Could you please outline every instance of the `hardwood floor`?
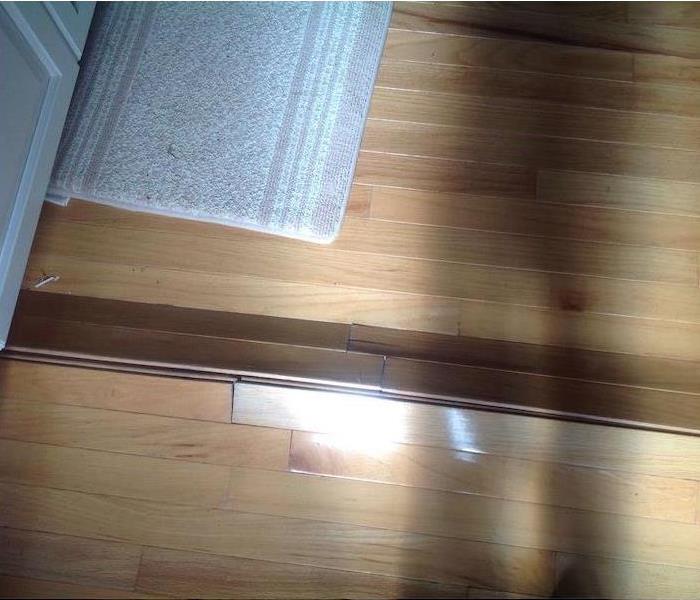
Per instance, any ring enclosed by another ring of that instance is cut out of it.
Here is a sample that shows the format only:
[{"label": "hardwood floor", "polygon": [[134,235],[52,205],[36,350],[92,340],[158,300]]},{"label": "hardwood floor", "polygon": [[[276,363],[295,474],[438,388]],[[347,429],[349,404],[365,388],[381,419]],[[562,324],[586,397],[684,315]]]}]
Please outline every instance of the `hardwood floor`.
[{"label": "hardwood floor", "polygon": [[6,360],[0,364],[0,597],[215,597],[230,598],[507,597],[544,597],[695,598],[700,587],[700,525],[697,514],[700,488],[700,438],[687,436],[385,400],[365,396],[246,383],[231,384]]},{"label": "hardwood floor", "polygon": [[[149,365],[170,372],[196,369],[213,379],[201,381],[0,359],[0,597],[542,597],[697,598],[700,594],[700,77],[700,5],[690,2],[396,3],[343,227],[337,242],[323,246],[215,225],[133,213],[74,199],[68,207],[44,206],[8,347],[55,357],[91,357],[112,365]],[[236,382],[233,395],[230,380],[239,374],[335,384],[356,394]],[[387,399],[387,393],[432,400],[433,404]],[[477,406],[527,412],[528,416],[473,410]],[[587,423],[537,417],[544,411]],[[647,428],[610,427],[593,420]]]}]

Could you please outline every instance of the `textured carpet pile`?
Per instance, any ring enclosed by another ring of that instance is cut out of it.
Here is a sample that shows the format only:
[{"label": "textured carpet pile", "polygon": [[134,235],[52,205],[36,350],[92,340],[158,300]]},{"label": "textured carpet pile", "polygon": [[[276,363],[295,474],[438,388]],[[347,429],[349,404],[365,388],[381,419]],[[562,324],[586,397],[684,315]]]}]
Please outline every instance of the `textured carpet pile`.
[{"label": "textured carpet pile", "polygon": [[390,2],[254,3],[108,3],[99,3],[48,191],[52,197],[76,197],[130,209],[232,225],[319,242],[333,241],[342,221],[368,107],[390,17]]}]

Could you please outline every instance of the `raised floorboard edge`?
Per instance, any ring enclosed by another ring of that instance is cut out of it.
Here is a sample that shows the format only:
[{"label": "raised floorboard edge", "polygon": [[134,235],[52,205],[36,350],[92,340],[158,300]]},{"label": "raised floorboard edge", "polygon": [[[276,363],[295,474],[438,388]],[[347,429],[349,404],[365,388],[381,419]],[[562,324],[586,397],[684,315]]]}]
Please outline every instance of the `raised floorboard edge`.
[{"label": "raised floorboard edge", "polygon": [[[75,305],[69,309],[74,319],[39,317],[36,311],[41,307],[45,314],[57,314],[50,309],[55,300],[64,308],[72,302],[86,306],[115,303],[129,306],[130,310],[154,309],[139,303],[70,296],[56,299],[57,294],[29,292],[42,300],[25,304],[23,298],[19,304],[6,349],[0,353],[0,358],[13,359],[186,378],[235,382],[244,381],[373,395],[378,398],[551,418],[665,432],[700,435],[700,402],[698,402],[698,418],[693,420],[690,427],[681,427],[670,419],[646,420],[616,417],[613,413],[573,412],[538,406],[512,398],[505,402],[441,392],[438,385],[435,390],[427,390],[425,385],[412,387],[411,382],[397,386],[395,381],[385,380],[384,366],[394,359],[401,361],[402,351],[393,355],[353,352],[352,335],[349,341],[349,352],[276,343],[219,338],[189,333],[168,333],[169,338],[152,342],[154,336],[162,336],[162,330],[141,328],[125,328],[122,323],[112,325],[83,313],[79,322]],[[229,353],[229,360],[221,360],[221,342],[231,342],[235,351],[240,343],[267,349],[257,363],[255,353],[246,352],[243,345],[243,360],[230,360],[237,352]],[[174,341],[180,339],[185,342],[185,350],[197,342],[215,344],[201,354],[204,360],[188,361],[182,347],[178,350]],[[327,355],[332,358],[328,365],[315,366],[310,372],[294,371],[295,367]],[[276,370],[276,351],[280,352],[285,364]],[[305,350],[314,352],[309,361],[297,356]],[[436,366],[457,367],[454,363],[435,363]],[[143,346],[150,348],[144,355],[137,349]],[[432,361],[418,361],[429,366]],[[175,307],[166,307],[174,311],[180,310]],[[402,332],[410,336],[413,332]]]}]

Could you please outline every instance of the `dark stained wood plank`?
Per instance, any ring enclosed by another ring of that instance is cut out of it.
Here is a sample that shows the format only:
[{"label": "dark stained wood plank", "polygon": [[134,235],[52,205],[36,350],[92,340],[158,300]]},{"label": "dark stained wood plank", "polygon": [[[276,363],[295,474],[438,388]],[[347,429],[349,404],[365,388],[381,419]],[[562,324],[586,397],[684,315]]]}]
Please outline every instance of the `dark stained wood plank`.
[{"label": "dark stained wood plank", "polygon": [[[11,349],[68,356],[77,356],[128,363],[207,370],[215,372],[261,374],[320,380],[344,381],[356,385],[373,387],[377,385],[382,366],[381,357],[349,353],[344,351],[261,342],[219,338],[176,332],[151,330],[145,322],[142,329],[127,326],[90,323],[87,315],[80,320],[61,320],[36,314],[51,315],[54,301],[60,306],[65,303],[82,306],[83,299],[46,293],[40,303],[32,304],[25,314],[22,301],[17,311],[7,347]],[[148,305],[138,305],[133,307],[135,312],[144,307],[149,311]],[[86,307],[96,301],[87,299]],[[77,319],[79,312],[71,314]]]},{"label": "dark stained wood plank", "polygon": [[436,362],[442,362],[482,367],[504,371],[515,371],[657,389],[700,394],[700,364],[695,362],[571,348],[512,342],[505,340],[411,332],[371,326],[352,325],[349,348],[357,351]]},{"label": "dark stained wood plank", "polygon": [[348,326],[344,324],[205,310],[155,304],[135,303],[87,297],[77,299],[68,295],[21,291],[19,301],[23,314],[39,317],[50,316],[55,319],[79,321],[87,323],[153,331],[227,339],[244,340],[344,350],[347,344]]}]

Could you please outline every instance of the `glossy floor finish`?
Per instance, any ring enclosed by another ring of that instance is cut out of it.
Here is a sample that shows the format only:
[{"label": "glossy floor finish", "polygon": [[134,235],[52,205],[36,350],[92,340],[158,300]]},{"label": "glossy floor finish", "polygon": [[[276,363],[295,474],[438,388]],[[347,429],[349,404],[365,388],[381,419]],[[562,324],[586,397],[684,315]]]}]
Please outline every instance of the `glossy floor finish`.
[{"label": "glossy floor finish", "polygon": [[[76,200],[67,208],[45,206],[23,287],[46,292],[393,329],[450,336],[458,347],[468,338],[559,349],[556,372],[587,381],[639,386],[634,395],[681,390],[674,400],[660,401],[641,417],[622,407],[615,417],[645,421],[649,414],[676,412],[663,423],[697,428],[689,416],[700,403],[700,387],[692,381],[700,360],[700,289],[697,284],[700,238],[700,4],[578,3],[397,4],[395,8],[355,177],[348,213],[339,240],[327,247],[218,226],[121,211]],[[425,343],[418,359],[452,362],[458,351],[445,358],[445,341],[412,337],[403,346]],[[681,375],[677,380],[649,383],[648,370],[635,357],[654,358]],[[548,404],[571,410],[568,393],[557,385],[547,385]],[[532,392],[524,380],[495,393],[499,402]],[[580,353],[607,352],[616,356],[595,355],[596,368],[578,370]],[[422,365],[417,365],[432,387],[449,378]],[[484,388],[473,384],[462,378],[458,391],[477,398]],[[597,404],[618,407],[619,400],[606,398]],[[361,329],[366,347],[378,342]],[[499,365],[504,370],[522,371],[521,366]]]},{"label": "glossy floor finish", "polygon": [[697,514],[700,473],[700,438],[385,400],[359,395],[246,383],[229,384],[5,360],[0,365],[0,597],[156,597],[286,598],[469,597],[549,597],[696,598],[700,589],[700,527]]}]

